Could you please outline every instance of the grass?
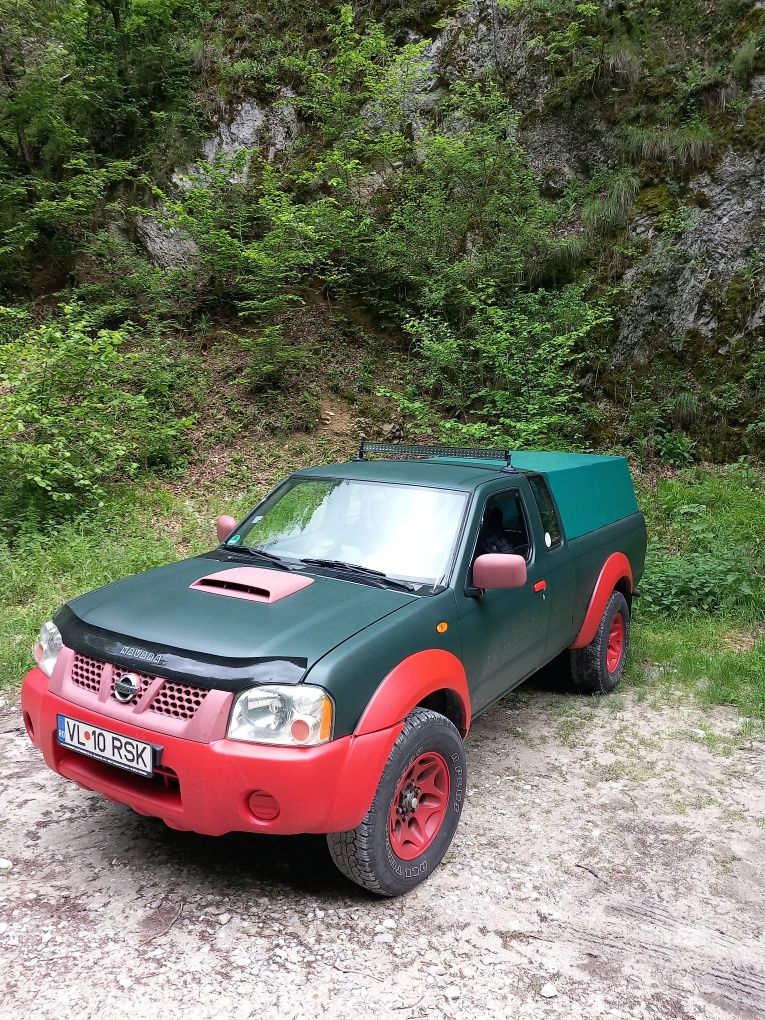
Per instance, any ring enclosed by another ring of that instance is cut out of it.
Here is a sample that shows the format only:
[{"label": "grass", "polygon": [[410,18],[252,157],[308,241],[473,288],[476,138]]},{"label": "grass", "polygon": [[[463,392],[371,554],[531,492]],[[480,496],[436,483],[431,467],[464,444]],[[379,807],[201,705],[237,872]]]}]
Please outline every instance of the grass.
[{"label": "grass", "polygon": [[584,225],[590,230],[597,233],[606,233],[622,228],[625,224],[633,203],[640,189],[640,182],[636,173],[630,167],[600,175],[594,182],[598,186],[596,192],[584,201],[581,214]]},{"label": "grass", "polygon": [[711,130],[705,123],[699,121],[679,127],[660,127],[640,125],[631,125],[625,132],[624,144],[626,155],[635,162],[653,163],[658,162],[671,164],[681,170],[690,170],[697,169],[711,156],[714,146],[714,137]]},{"label": "grass", "polygon": [[742,464],[719,468],[694,467],[669,477],[642,478],[639,484],[639,500],[647,518],[651,545],[646,573],[640,585],[645,597],[638,601],[633,629],[632,684],[652,690],[691,696],[706,705],[731,705],[745,715],[765,719],[765,549],[760,537],[765,531],[765,484],[760,473]]},{"label": "grass", "polygon": [[762,39],[756,34],[751,34],[742,43],[734,55],[731,66],[731,73],[735,80],[743,84],[747,82],[752,73],[757,55],[762,47]]},{"label": "grass", "polygon": [[643,783],[653,778],[654,770],[650,763],[643,761],[639,762],[622,757],[613,761],[605,763],[597,763],[593,773],[588,781],[588,785],[595,786],[602,782],[615,782],[626,780],[638,783]]},{"label": "grass", "polygon": [[651,685],[690,694],[706,705],[723,704],[734,706],[746,715],[765,718],[765,629],[758,635],[736,620],[723,617],[714,619],[700,617],[672,620],[658,616],[647,617],[637,613],[632,633],[633,647],[631,678],[635,684],[646,682],[646,676],[652,676]]},{"label": "grass", "polygon": [[688,617],[701,613],[727,616],[731,621],[751,628],[765,618],[765,548],[759,538],[765,529],[765,486],[761,473],[743,465],[722,468],[695,468],[679,472],[671,477],[642,478],[639,484],[639,501],[647,517],[650,542],[646,574],[640,586],[644,594],[642,607],[673,619]]},{"label": "grass", "polygon": [[642,72],[642,62],[639,55],[629,39],[618,39],[613,46],[608,56],[607,63],[608,70],[615,79],[633,87],[640,79]]}]

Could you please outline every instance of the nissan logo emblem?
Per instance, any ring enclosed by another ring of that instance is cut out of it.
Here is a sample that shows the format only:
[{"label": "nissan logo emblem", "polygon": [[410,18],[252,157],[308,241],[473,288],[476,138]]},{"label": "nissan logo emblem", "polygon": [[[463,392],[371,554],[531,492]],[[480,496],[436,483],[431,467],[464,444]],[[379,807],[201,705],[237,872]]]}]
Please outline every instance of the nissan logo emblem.
[{"label": "nissan logo emblem", "polygon": [[134,699],[140,692],[140,684],[138,678],[134,674],[128,673],[121,676],[114,685],[113,694],[116,700],[123,703],[128,703]]}]

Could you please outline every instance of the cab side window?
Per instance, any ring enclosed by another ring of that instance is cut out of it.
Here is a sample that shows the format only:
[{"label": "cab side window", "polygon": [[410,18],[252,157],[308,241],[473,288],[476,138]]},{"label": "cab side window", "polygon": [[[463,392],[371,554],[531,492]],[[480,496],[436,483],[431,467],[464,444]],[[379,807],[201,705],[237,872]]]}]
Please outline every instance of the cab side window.
[{"label": "cab side window", "polygon": [[476,556],[488,553],[513,553],[529,559],[531,548],[527,522],[521,499],[516,490],[491,496],[485,506],[476,546]]},{"label": "cab side window", "polygon": [[[528,480],[539,510],[545,534],[545,543],[548,548],[554,548],[560,545],[562,541],[562,532],[560,523],[548,485],[541,475],[529,475]],[[549,534],[549,543],[546,539]]]}]

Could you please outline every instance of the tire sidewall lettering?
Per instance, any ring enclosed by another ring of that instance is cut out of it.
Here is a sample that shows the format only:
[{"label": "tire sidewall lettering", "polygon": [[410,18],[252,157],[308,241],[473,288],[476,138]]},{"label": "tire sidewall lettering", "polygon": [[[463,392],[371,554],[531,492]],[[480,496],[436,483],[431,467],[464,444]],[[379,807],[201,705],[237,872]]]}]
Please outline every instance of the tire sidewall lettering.
[{"label": "tire sidewall lettering", "polygon": [[[404,774],[418,757],[429,751],[438,751],[445,760],[449,771],[450,781],[450,802],[447,816],[456,820],[450,824],[456,825],[462,810],[465,794],[465,769],[462,763],[463,757],[459,752],[438,747],[432,742],[419,742],[412,752],[408,754],[404,764],[396,768],[396,776]],[[387,811],[385,825],[385,859],[390,869],[401,882],[416,884],[431,870],[433,845],[420,857],[412,861],[404,861],[397,857],[391,846],[387,825]],[[448,847],[448,842],[442,852],[436,855],[436,865]]]},{"label": "tire sidewall lettering", "polygon": [[412,880],[417,879],[426,874],[429,868],[427,855],[422,856],[414,865],[406,864],[402,863],[396,856],[388,842],[387,849],[387,856],[388,862],[393,871],[401,878],[408,880]]},{"label": "tire sidewall lettering", "polygon": [[452,811],[459,816],[463,807],[464,791],[464,770],[459,762],[459,755],[455,754],[452,757],[454,776],[454,801],[452,805]]}]

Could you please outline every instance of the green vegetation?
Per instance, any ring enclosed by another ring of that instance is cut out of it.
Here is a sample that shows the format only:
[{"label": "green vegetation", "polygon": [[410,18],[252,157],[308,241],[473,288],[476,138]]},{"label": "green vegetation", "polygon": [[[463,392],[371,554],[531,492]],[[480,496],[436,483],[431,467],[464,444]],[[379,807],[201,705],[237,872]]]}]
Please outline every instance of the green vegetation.
[{"label": "green vegetation", "polygon": [[739,621],[765,619],[765,551],[755,539],[765,524],[765,489],[761,475],[747,467],[740,465],[722,470],[690,469],[670,479],[656,479],[652,488],[644,487],[642,501],[654,539],[648,558],[647,580],[643,587],[642,610],[667,616],[727,615]]},{"label": "green vegetation", "polygon": [[439,318],[411,319],[405,325],[424,366],[419,385],[398,399],[400,408],[418,429],[457,444],[476,442],[531,448],[541,445],[566,446],[587,426],[586,414],[574,412],[577,389],[573,369],[582,339],[610,318],[606,309],[584,300],[580,289],[571,287],[552,293],[542,290],[517,298],[511,311],[490,303],[476,308],[460,332]]},{"label": "green vegetation", "polygon": [[124,476],[171,461],[179,455],[180,441],[193,420],[182,412],[181,401],[190,390],[179,369],[192,367],[172,360],[159,344],[141,353],[129,349],[133,335],[129,325],[119,330],[96,329],[82,308],[72,304],[39,326],[29,326],[20,315],[10,325],[0,349],[0,467],[6,486],[1,502],[44,514],[60,503],[80,504],[105,495],[102,483],[119,473]]},{"label": "green vegetation", "polygon": [[[500,54],[481,73],[457,72],[436,96],[428,41],[457,6],[436,0],[342,6],[265,0],[254,8],[237,0],[67,0],[62,4],[5,3],[0,122],[0,284],[11,316],[27,310],[35,327],[62,330],[55,307],[76,303],[93,330],[111,330],[149,361],[171,345],[182,357],[214,349],[240,368],[261,408],[287,390],[300,367],[322,361],[310,337],[294,336],[295,308],[322,303],[331,333],[346,335],[353,308],[364,310],[358,346],[373,352],[391,341],[420,362],[408,385],[382,388],[409,433],[526,445],[621,445],[674,464],[762,449],[762,430],[751,421],[762,375],[743,319],[732,324],[740,387],[748,392],[742,408],[699,368],[678,369],[673,350],[637,378],[614,373],[605,357],[625,296],[613,281],[641,252],[620,240],[634,210],[652,216],[667,239],[682,231],[690,214],[682,193],[689,172],[707,163],[727,139],[757,147],[755,105],[742,107],[736,96],[759,66],[763,24],[746,3],[729,0],[712,13],[700,3],[602,5],[561,0],[503,0],[504,15],[524,25],[529,72],[549,78],[544,107],[550,116],[598,115],[611,125],[603,163],[552,194],[534,173],[523,145],[513,77]],[[226,121],[248,95],[300,118],[302,130],[276,159],[266,144],[206,163],[197,157],[209,117]],[[148,420],[125,454],[103,461],[100,480],[124,478],[134,465],[156,463],[173,451],[170,437],[153,439]],[[55,502],[90,491],[89,484],[59,477],[58,448],[50,447],[51,464],[37,470]],[[678,424],[661,392],[668,373],[673,387],[699,393],[698,414]],[[182,255],[163,269],[149,258],[141,237],[169,231]],[[315,394],[281,415],[308,427],[318,419]],[[618,431],[602,402],[623,403],[626,388],[637,407]],[[698,367],[710,360],[699,350],[689,359]],[[186,166],[183,186],[173,173]],[[604,259],[603,238],[614,254]]]},{"label": "green vegetation", "polygon": [[670,477],[654,477],[641,483],[641,504],[647,517],[651,543],[634,628],[633,678],[654,674],[653,687],[687,690],[707,704],[731,704],[751,715],[765,718],[765,549],[759,539],[765,527],[765,480],[761,474],[742,464],[723,469],[692,468]]},{"label": "green vegetation", "polygon": [[765,719],[765,636],[761,631],[756,636],[746,627],[738,627],[729,619],[712,619],[699,617],[682,621],[672,621],[659,617],[644,618],[642,612],[634,629],[632,680],[639,685],[647,685],[660,701],[670,695],[691,696],[706,705],[730,705],[755,718]]},{"label": "green vegetation", "polygon": [[581,216],[583,224],[592,231],[604,235],[609,235],[620,230],[625,226],[640,188],[640,180],[632,168],[627,167],[616,170],[601,171],[593,175],[583,193]]},{"label": "green vegetation", "polygon": [[[209,543],[211,507],[240,511],[293,464],[349,453],[358,425],[371,436],[626,451],[651,480],[642,493],[654,536],[636,634],[639,658],[666,665],[700,697],[762,715],[764,564],[755,540],[765,522],[759,459],[765,450],[765,353],[756,315],[763,270],[759,251],[725,285],[710,281],[702,297],[716,328],[669,336],[657,328],[649,358],[617,361],[613,356],[620,316],[639,288],[659,285],[668,266],[689,261],[680,238],[710,202],[691,175],[714,165],[728,146],[743,154],[765,149],[765,103],[746,98],[751,77],[764,71],[765,14],[743,0],[626,0],[618,5],[558,0],[498,0],[491,32],[510,29],[514,45],[488,44],[479,24],[445,35],[436,73],[430,43],[461,5],[443,0],[339,4],[325,0],[0,0],[0,531],[4,607],[0,628],[4,683],[18,681],[35,627],[62,601],[87,588]],[[267,124],[251,149],[201,160],[201,145],[245,100],[299,125],[287,144]],[[338,450],[317,430],[328,405],[347,419]],[[555,140],[562,132],[582,141],[564,167]],[[549,166],[528,139],[550,127]],[[152,259],[149,237],[161,238],[176,254]],[[460,64],[459,50],[472,41],[481,59]],[[694,468],[694,464],[741,459],[736,468]]]},{"label": "green vegetation", "polygon": [[698,121],[681,127],[669,128],[660,128],[641,125],[631,125],[625,135],[625,149],[629,157],[636,162],[666,162],[682,169],[697,169],[709,158],[713,150],[713,135],[708,125]]}]

